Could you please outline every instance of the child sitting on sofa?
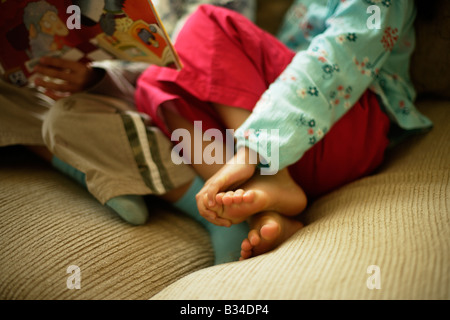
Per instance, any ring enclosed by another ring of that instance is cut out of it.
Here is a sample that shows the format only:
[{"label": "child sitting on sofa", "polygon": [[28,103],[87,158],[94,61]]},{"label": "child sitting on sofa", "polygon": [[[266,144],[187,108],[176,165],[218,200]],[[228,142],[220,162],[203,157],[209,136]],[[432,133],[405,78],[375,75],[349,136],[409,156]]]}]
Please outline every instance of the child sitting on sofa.
[{"label": "child sitting on sofa", "polygon": [[[193,166],[206,183],[193,183],[183,193],[182,200],[195,198],[201,215],[211,223],[221,226],[230,226],[249,219],[251,230],[242,244],[241,258],[244,259],[270,251],[302,227],[294,217],[306,207],[306,198],[313,199],[349,182],[369,174],[381,164],[385,150],[389,144],[388,133],[393,125],[411,131],[431,128],[431,122],[418,112],[413,104],[415,93],[408,75],[409,60],[414,46],[413,22],[415,15],[414,4],[408,1],[389,2],[385,1],[378,4],[379,14],[372,17],[366,10],[375,4],[370,1],[315,1],[313,6],[309,6],[311,1],[298,0],[290,10],[280,38],[294,50],[289,49],[276,39],[258,28],[237,13],[211,6],[203,6],[190,18],[181,32],[175,45],[185,67],[180,72],[153,66],[147,69],[138,80],[136,98],[137,109],[148,114],[169,138],[174,130],[183,128],[195,135],[194,122],[201,121],[203,131],[210,129],[236,129],[237,154],[224,165],[217,163],[209,165],[192,161],[195,154],[187,152]],[[257,152],[262,160],[272,159],[268,151],[272,145],[279,145],[279,163],[265,163],[277,174],[262,176],[256,172],[256,165],[248,160],[252,152]],[[279,130],[277,135],[262,134],[265,130]]]},{"label": "child sitting on sofa", "polygon": [[[139,79],[136,97],[138,109],[149,114],[161,129],[169,134],[178,128],[185,128],[195,135],[194,122],[201,122],[203,132],[213,128],[236,129],[237,155],[211,177],[212,166],[194,163],[194,156],[190,159],[193,166],[202,177],[208,178],[204,188],[196,195],[200,214],[209,221],[218,225],[230,225],[250,219],[251,231],[242,245],[242,258],[258,255],[274,248],[302,226],[293,217],[305,209],[306,197],[313,199],[341,186],[371,173],[380,165],[389,142],[388,134],[394,126],[409,131],[420,131],[431,127],[431,122],[417,111],[413,104],[415,92],[409,77],[409,62],[414,46],[415,3],[408,1],[319,1],[297,0],[289,11],[280,38],[291,50],[238,14],[210,6],[202,6],[187,23],[179,35],[176,47],[186,67],[179,73],[158,67],[149,67]],[[248,158],[249,151],[257,152],[262,159],[271,159],[270,146],[279,145],[279,163],[269,163],[277,174],[273,176],[254,175],[256,165],[242,160]],[[279,135],[263,134],[269,130],[279,130]]]}]

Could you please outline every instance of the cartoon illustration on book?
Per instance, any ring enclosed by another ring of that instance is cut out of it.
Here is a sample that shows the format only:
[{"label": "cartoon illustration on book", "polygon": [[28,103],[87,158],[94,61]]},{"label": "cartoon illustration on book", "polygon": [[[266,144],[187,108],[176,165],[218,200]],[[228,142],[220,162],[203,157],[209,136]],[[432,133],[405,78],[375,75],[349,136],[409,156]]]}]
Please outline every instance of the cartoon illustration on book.
[{"label": "cartoon illustration on book", "polygon": [[[175,51],[150,0],[33,0],[25,1],[3,0],[0,4],[0,70],[4,78],[15,85],[22,86],[32,83],[33,69],[43,55],[51,55],[70,60],[87,62],[115,58],[123,60],[144,62],[181,69],[181,64]],[[72,17],[67,9],[71,6],[78,8],[78,16],[80,28],[71,29],[68,22]]]},{"label": "cartoon illustration on book", "polygon": [[[147,61],[149,56],[154,58],[157,64],[166,65],[165,61],[174,61],[176,60],[165,39],[166,37],[163,30],[156,22],[148,23],[142,19],[144,11],[141,4],[147,1],[109,0],[99,1],[103,6],[102,14],[98,17],[98,3],[92,4],[93,1],[85,0],[72,1],[79,6],[84,17],[94,22],[99,24],[103,32],[95,37],[99,47],[103,48],[117,57],[124,60],[143,61]],[[150,16],[147,20],[152,20]]]},{"label": "cartoon illustration on book", "polygon": [[62,50],[64,47],[64,39],[69,33],[65,23],[62,22],[58,15],[58,9],[54,6],[45,1],[30,2],[24,9],[23,21],[29,33],[29,41],[31,52],[31,58],[37,58],[52,52]]}]

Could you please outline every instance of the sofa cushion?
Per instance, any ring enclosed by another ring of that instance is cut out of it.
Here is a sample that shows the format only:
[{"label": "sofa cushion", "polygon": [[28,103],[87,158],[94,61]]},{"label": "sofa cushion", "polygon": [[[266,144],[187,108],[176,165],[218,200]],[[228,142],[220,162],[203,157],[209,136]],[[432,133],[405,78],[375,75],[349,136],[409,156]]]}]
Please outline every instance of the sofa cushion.
[{"label": "sofa cushion", "polygon": [[416,49],[412,59],[411,70],[412,79],[419,94],[426,94],[450,98],[450,17],[450,1],[445,0],[429,1],[425,1],[419,0],[418,17],[416,21]]},{"label": "sofa cushion", "polygon": [[[448,101],[423,101],[418,103],[419,108],[435,122],[435,128],[427,134],[413,137],[388,154],[385,164],[377,173],[336,190],[313,203],[301,217],[306,226],[274,251],[245,261],[216,266],[195,272],[176,282],[153,297],[154,300],[165,299],[332,299],[450,299],[450,293],[450,223],[449,199],[450,153],[448,142],[450,138],[450,113]],[[374,279],[379,276],[381,289],[373,289]],[[377,266],[379,271],[375,271],[370,266]]]},{"label": "sofa cushion", "polygon": [[269,0],[257,0],[256,24],[263,29],[271,33],[272,34],[276,34],[279,30],[281,24],[283,20],[285,12],[289,9],[293,2],[293,0],[279,0],[275,1]]},{"label": "sofa cushion", "polygon": [[[137,227],[126,224],[114,213],[101,205],[80,186],[27,153],[21,152],[22,157],[18,159],[16,149],[11,157],[12,148],[0,149],[0,299],[41,299],[147,299],[171,283],[191,272],[213,265],[213,254],[207,232],[198,224],[157,202],[151,204],[152,214],[147,225]],[[68,290],[67,279],[73,286],[73,271],[67,272],[69,266],[79,266],[81,273],[81,289]]]}]

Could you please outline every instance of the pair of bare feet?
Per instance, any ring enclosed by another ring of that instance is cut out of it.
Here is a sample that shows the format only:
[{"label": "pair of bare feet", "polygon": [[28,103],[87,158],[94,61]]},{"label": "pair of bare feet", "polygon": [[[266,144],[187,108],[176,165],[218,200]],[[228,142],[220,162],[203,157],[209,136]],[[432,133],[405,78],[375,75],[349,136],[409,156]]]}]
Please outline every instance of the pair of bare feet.
[{"label": "pair of bare feet", "polygon": [[[300,222],[292,218],[300,213],[305,209],[307,202],[306,196],[301,188],[290,177],[288,171],[285,169],[272,176],[264,176],[256,175],[238,189],[234,191],[216,193],[214,205],[209,201],[207,193],[202,196],[205,207],[216,215],[208,215],[209,221],[222,226],[227,226],[245,221],[249,221],[250,231],[246,239],[241,244],[241,260],[262,254],[274,249],[304,226]],[[220,224],[213,222],[221,220]]]}]

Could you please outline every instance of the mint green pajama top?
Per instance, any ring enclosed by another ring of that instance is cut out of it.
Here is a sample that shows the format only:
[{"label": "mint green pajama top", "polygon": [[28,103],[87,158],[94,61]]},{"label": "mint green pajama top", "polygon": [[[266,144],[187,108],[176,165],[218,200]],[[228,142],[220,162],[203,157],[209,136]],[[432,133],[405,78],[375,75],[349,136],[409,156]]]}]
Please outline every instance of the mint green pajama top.
[{"label": "mint green pajama top", "polygon": [[[419,112],[414,105],[416,93],[409,75],[410,59],[415,46],[415,35],[413,26],[416,14],[413,0],[296,0],[288,12],[278,38],[297,53],[285,70],[263,95],[246,121],[235,133],[237,140],[236,149],[245,146],[256,151],[265,159],[271,159],[271,146],[277,142],[279,149],[279,162],[275,170],[282,169],[298,161],[304,153],[321,140],[338,120],[356,103],[366,90],[370,90],[377,94],[385,111],[392,122],[404,131],[423,131],[432,127],[431,121]],[[277,130],[278,134],[271,134],[272,130]]]}]

